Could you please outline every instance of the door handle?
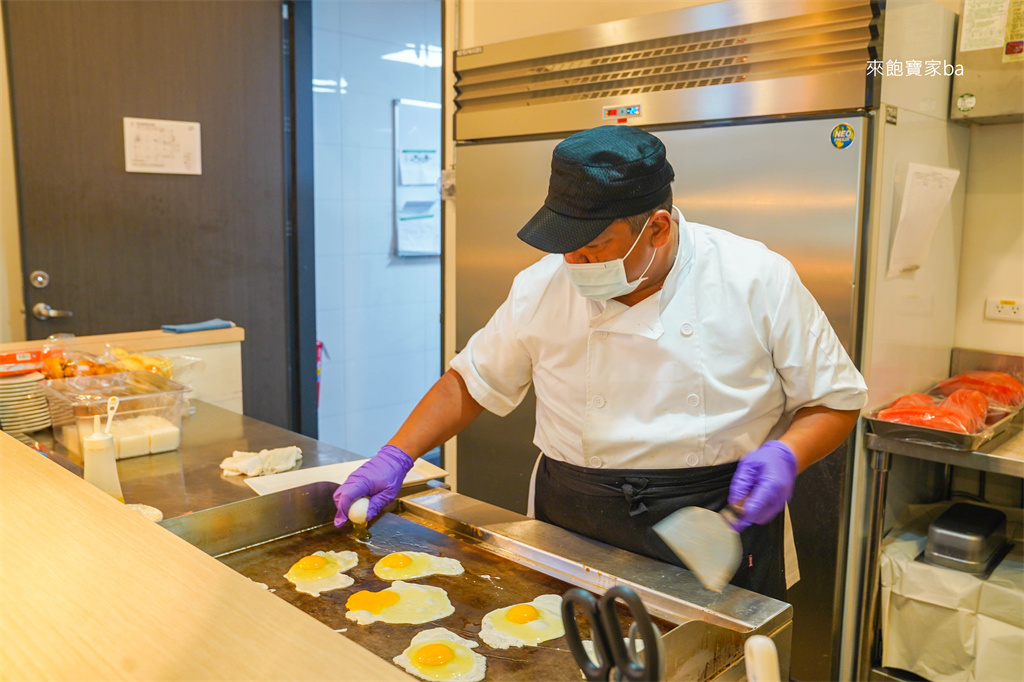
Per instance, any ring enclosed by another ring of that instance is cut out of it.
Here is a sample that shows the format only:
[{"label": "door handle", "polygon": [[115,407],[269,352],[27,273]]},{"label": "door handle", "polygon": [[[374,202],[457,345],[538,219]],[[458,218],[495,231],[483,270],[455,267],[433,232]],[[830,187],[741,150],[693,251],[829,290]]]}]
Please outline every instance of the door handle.
[{"label": "door handle", "polygon": [[59,310],[53,309],[50,305],[40,302],[33,306],[32,313],[38,320],[45,320],[52,318],[67,318],[73,316],[73,312],[69,310]]}]

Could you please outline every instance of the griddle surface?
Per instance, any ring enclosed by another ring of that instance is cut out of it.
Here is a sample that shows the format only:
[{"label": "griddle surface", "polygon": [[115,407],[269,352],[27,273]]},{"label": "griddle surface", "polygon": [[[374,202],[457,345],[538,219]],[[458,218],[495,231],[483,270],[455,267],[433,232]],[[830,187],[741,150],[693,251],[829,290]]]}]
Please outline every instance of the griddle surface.
[{"label": "griddle surface", "polygon": [[[487,680],[578,680],[583,678],[563,636],[532,647],[493,649],[479,639],[482,617],[494,609],[529,601],[542,594],[564,594],[571,585],[499,556],[464,538],[453,537],[405,518],[386,513],[371,525],[372,538],[367,545],[353,540],[349,524],[340,529],[329,525],[219,557],[222,562],[251,579],[267,584],[275,594],[335,630],[346,630],[341,634],[389,662],[406,648],[416,633],[439,626],[480,643],[474,650],[487,658]],[[461,560],[466,572],[458,576],[429,576],[409,581],[444,588],[456,611],[450,616],[420,625],[396,625],[377,622],[363,627],[345,618],[347,598],[359,590],[380,591],[391,584],[374,576],[373,566],[380,558],[395,551],[420,551]],[[316,551],[355,551],[359,557],[358,565],[346,573],[356,581],[351,587],[322,593],[319,598],[298,592],[283,576],[296,561]],[[582,637],[589,638],[589,624],[577,614]],[[655,619],[656,626],[664,633],[673,626]]]}]

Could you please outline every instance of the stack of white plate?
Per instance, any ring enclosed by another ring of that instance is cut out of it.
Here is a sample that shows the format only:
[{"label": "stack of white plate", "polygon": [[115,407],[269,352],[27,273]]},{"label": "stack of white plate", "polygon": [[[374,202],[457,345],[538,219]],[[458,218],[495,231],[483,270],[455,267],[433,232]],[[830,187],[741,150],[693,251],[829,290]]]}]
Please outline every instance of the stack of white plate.
[{"label": "stack of white plate", "polygon": [[40,372],[0,378],[0,428],[9,433],[29,433],[51,426],[50,414],[47,401],[39,383],[44,377]]}]

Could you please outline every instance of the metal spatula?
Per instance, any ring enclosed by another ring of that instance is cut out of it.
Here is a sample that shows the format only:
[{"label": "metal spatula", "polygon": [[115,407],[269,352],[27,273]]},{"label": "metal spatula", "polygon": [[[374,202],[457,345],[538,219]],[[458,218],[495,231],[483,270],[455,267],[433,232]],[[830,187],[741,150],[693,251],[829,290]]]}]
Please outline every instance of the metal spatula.
[{"label": "metal spatula", "polygon": [[739,534],[731,526],[727,516],[735,518],[735,513],[728,507],[721,514],[699,507],[686,507],[671,514],[653,526],[654,530],[670,548],[697,577],[706,588],[720,592],[736,573],[741,559],[742,548]]}]

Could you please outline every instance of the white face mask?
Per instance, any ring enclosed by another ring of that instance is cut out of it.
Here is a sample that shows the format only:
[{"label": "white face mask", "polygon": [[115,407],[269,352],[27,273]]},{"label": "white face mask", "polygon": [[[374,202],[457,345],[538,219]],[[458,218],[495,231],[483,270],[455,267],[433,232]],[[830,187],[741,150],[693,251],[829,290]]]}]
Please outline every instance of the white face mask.
[{"label": "white face mask", "polygon": [[606,262],[584,263],[573,264],[563,260],[563,265],[573,286],[580,295],[593,300],[605,301],[631,293],[639,286],[657,254],[657,246],[648,265],[637,279],[632,282],[628,282],[624,262],[638,242],[651,218],[648,218],[634,243],[623,257]]}]

